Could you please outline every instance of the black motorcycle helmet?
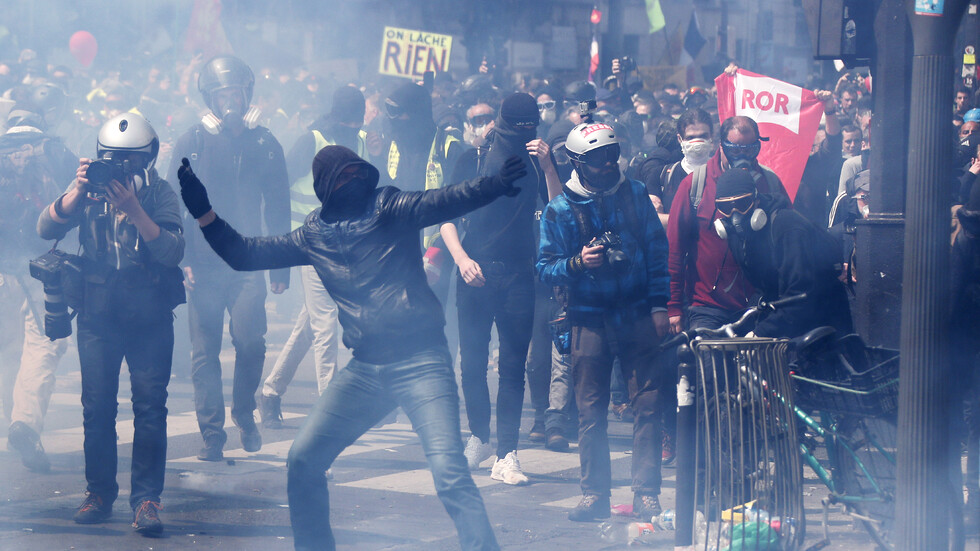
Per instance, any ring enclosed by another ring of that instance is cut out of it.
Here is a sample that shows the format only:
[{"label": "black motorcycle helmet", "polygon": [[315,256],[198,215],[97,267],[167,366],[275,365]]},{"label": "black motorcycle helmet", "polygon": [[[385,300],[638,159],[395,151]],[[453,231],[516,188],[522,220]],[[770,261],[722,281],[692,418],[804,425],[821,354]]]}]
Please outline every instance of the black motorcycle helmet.
[{"label": "black motorcycle helmet", "polygon": [[206,105],[210,109],[214,109],[212,100],[214,92],[227,88],[240,88],[244,95],[244,103],[246,107],[251,103],[255,81],[254,74],[248,65],[238,58],[231,56],[223,55],[212,58],[201,71],[198,80],[198,87]]}]

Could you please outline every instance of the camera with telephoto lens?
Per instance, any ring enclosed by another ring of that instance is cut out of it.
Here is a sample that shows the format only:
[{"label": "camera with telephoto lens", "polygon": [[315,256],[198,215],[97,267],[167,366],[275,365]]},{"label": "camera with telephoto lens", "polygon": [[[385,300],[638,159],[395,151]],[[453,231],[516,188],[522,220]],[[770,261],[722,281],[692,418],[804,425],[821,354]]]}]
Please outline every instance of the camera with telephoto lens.
[{"label": "camera with telephoto lens", "polygon": [[88,166],[86,173],[90,188],[97,195],[104,195],[108,187],[110,182],[114,180],[125,185],[127,175],[131,172],[129,159],[118,161],[113,160],[112,151],[107,151],[101,159],[91,162]]},{"label": "camera with telephoto lens", "polygon": [[606,260],[612,269],[618,273],[623,273],[629,267],[629,258],[622,249],[622,242],[619,236],[611,232],[606,231],[600,236],[595,238],[589,243],[589,247],[603,246]]},{"label": "camera with telephoto lens", "polygon": [[53,250],[29,262],[30,275],[41,282],[43,286],[45,311],[44,318],[44,333],[51,341],[70,336],[72,332],[71,323],[72,316],[68,314],[68,303],[66,299],[64,288],[64,282],[66,278],[66,271],[71,270],[80,275],[80,268],[76,263],[77,256],[57,250]]}]

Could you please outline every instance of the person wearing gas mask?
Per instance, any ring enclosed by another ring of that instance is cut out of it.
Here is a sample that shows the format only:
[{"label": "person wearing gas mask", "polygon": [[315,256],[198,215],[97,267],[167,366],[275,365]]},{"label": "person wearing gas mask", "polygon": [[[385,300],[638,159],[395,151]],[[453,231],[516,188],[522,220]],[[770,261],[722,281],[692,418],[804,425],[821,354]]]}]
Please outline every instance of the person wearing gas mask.
[{"label": "person wearing gas mask", "polygon": [[623,177],[617,164],[621,149],[612,127],[604,123],[576,125],[564,144],[575,170],[560,195],[549,203],[542,217],[537,273],[544,284],[567,287],[568,298],[567,317],[571,327],[569,346],[576,402],[579,412],[579,448],[583,498],[569,514],[570,521],[588,521],[609,517],[611,481],[607,416],[610,398],[610,382],[614,356],[618,357],[629,377],[630,401],[634,413],[632,470],[633,514],[642,519],[661,513],[658,495],[661,489],[661,416],[658,392],[661,376],[655,363],[659,341],[669,330],[666,306],[669,294],[666,235],[642,183]]},{"label": "person wearing gas mask", "polygon": [[488,104],[483,102],[470,106],[465,113],[466,119],[463,124],[464,129],[463,134],[464,141],[468,146],[479,149],[485,143],[485,139],[488,133],[493,127],[493,122],[496,116],[494,108]]},{"label": "person wearing gas mask", "polygon": [[725,120],[720,127],[721,146],[704,166],[698,167],[682,181],[672,201],[667,229],[669,244],[670,299],[668,307],[672,332],[683,331],[685,324],[689,328],[706,327],[715,328],[735,320],[748,305],[754,291],[730,253],[726,243],[714,231],[713,223],[720,215],[714,205],[715,187],[718,177],[732,168],[744,168],[754,177],[760,192],[788,196],[775,173],[757,162],[762,140],[755,121],[748,117],[736,116]]},{"label": "person wearing gas mask", "polygon": [[399,405],[406,412],[419,435],[431,467],[437,493],[457,527],[461,547],[466,550],[494,550],[498,547],[481,498],[468,470],[460,434],[458,394],[444,330],[445,320],[441,305],[426,281],[417,235],[421,228],[463,215],[505,194],[513,197],[521,191],[512,185],[528,173],[519,157],[506,161],[498,174],[439,189],[423,191],[401,191],[393,187],[378,187],[379,171],[342,146],[326,146],[313,159],[314,189],[323,206],[311,213],[304,224],[291,233],[276,237],[244,238],[213,211],[205,189],[185,158],[179,175],[182,198],[192,216],[196,218],[207,242],[233,269],[250,271],[312,265],[338,307],[345,345],[352,350],[353,359],[338,372],[315,405],[293,442],[287,461],[287,492],[296,550],[335,549],[335,539],[329,523],[329,497],[325,473],[338,454]]},{"label": "person wearing gas mask", "polygon": [[158,515],[164,482],[167,441],[167,388],[171,373],[173,345],[173,309],[185,299],[180,264],[184,251],[180,203],[170,185],[159,177],[154,166],[160,143],[153,128],[140,116],[126,112],[107,121],[100,130],[97,143],[98,161],[81,158],[75,180],[65,193],[43,210],[36,225],[39,236],[48,240],[62,240],[72,228],[78,227],[82,254],[81,265],[84,282],[69,297],[69,303],[77,304],[77,340],[80,365],[87,497],[74,515],[75,523],[88,524],[108,521],[118,494],[116,414],[121,362],[125,359],[129,369],[134,417],[130,502],[134,515],[133,527],[142,535],[157,536],[164,529]]},{"label": "person wearing gas mask", "polygon": [[713,221],[714,231],[727,245],[742,272],[763,300],[770,301],[805,294],[806,298],[784,306],[759,321],[753,330],[754,336],[789,338],[800,336],[817,327],[832,326],[843,336],[853,331],[847,294],[839,277],[841,260],[839,244],[825,230],[812,224],[801,214],[791,209],[788,199],[784,196],[759,193],[755,179],[749,170],[735,168],[720,174],[716,184],[715,208],[720,216]]},{"label": "person wearing gas mask", "polygon": [[[194,387],[197,418],[204,444],[197,458],[204,461],[221,461],[227,437],[225,430],[225,404],[222,387],[220,354],[226,309],[230,316],[229,328],[235,353],[231,416],[240,433],[242,446],[247,453],[261,449],[261,437],[253,417],[266,351],[265,335],[267,328],[265,307],[266,285],[262,274],[238,274],[229,269],[206,245],[197,234],[191,233],[187,243],[187,256],[184,269],[189,297],[189,324],[192,349],[191,374]],[[176,175],[180,160],[185,157],[192,159],[205,179],[216,183],[212,190],[214,202],[222,208],[227,220],[248,231],[260,233],[264,225],[269,234],[285,233],[290,227],[290,189],[282,147],[269,130],[256,124],[260,114],[250,106],[255,76],[244,62],[232,56],[219,56],[209,61],[201,71],[197,86],[210,110],[200,123],[190,128],[176,143],[169,174]],[[289,282],[289,270],[269,271],[269,288],[275,295],[284,292]]]},{"label": "person wearing gas mask", "polygon": [[32,103],[17,103],[7,116],[7,131],[0,138],[0,278],[0,309],[11,314],[0,319],[0,395],[5,416],[9,419],[8,445],[19,453],[24,466],[33,472],[48,472],[50,464],[40,439],[47,407],[54,389],[56,368],[67,347],[65,340],[52,340],[46,337],[43,321],[47,313],[41,283],[26,276],[24,268],[30,260],[45,253],[50,247],[36,235],[36,222],[41,210],[61,194],[67,183],[73,179],[78,160],[59,138],[48,134],[42,106]]},{"label": "person wearing gas mask", "polygon": [[[303,305],[292,330],[271,371],[264,381],[259,404],[263,427],[276,429],[282,426],[281,400],[299,365],[312,345],[318,393],[322,394],[336,372],[338,351],[337,330],[337,307],[327,293],[312,267],[302,266],[300,271],[303,288]],[[292,229],[300,227],[311,212],[321,205],[313,187],[314,179],[310,164],[316,153],[328,145],[342,145],[356,152],[362,159],[369,160],[366,131],[361,130],[365,111],[365,98],[360,90],[352,86],[341,86],[334,92],[331,112],[318,118],[290,150],[286,158],[288,172],[291,176],[292,183],[290,188]]]},{"label": "person wearing gas mask", "polygon": [[[457,289],[462,388],[471,434],[464,452],[471,470],[490,457],[494,450],[490,443],[490,396],[487,384],[488,349],[491,327],[496,324],[500,343],[499,382],[497,397],[497,448],[491,478],[511,485],[522,485],[528,482],[516,457],[524,393],[525,365],[534,319],[534,284],[533,265],[535,254],[534,217],[538,196],[547,199],[549,188],[557,195],[560,185],[547,144],[535,137],[539,116],[534,97],[524,93],[514,93],[503,100],[491,137],[488,150],[478,172],[483,177],[500,171],[510,157],[517,156],[534,168],[533,174],[514,183],[521,192],[513,198],[502,199],[471,213],[462,221],[443,223],[440,232],[459,270]],[[466,228],[462,240],[457,224]]]}]

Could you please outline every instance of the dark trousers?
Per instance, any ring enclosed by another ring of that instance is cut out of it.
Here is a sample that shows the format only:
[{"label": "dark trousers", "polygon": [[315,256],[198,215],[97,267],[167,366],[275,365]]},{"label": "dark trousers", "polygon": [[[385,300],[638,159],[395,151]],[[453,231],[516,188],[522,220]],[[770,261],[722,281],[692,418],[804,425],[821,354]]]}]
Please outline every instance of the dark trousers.
[{"label": "dark trousers", "polygon": [[630,323],[617,327],[607,324],[600,327],[572,326],[571,359],[576,400],[579,411],[579,448],[581,468],[581,486],[584,494],[609,496],[611,487],[611,470],[607,415],[610,399],[610,383],[614,357],[618,357],[629,377],[627,383],[633,415],[632,491],[644,495],[659,495],[661,487],[661,416],[659,396],[660,379],[655,362],[659,342],[650,316],[643,316]]},{"label": "dark trousers", "polygon": [[116,418],[118,407],[117,399],[121,363],[124,358],[129,368],[134,418],[134,434],[132,456],[130,505],[134,508],[145,499],[159,501],[164,483],[167,441],[167,386],[170,380],[174,339],[172,313],[164,311],[157,322],[134,325],[106,317],[79,316],[77,338],[81,375],[86,489],[111,504],[118,495]]},{"label": "dark trousers", "polygon": [[552,342],[549,323],[552,318],[554,307],[551,298],[551,289],[535,279],[535,299],[533,325],[526,365],[526,376],[531,403],[534,410],[534,424],[545,424],[545,413],[549,406],[549,396],[551,380],[552,362]]},{"label": "dark trousers", "polygon": [[229,329],[236,354],[235,358],[231,414],[234,420],[252,415],[256,407],[255,395],[260,383],[266,349],[264,336],[267,329],[265,307],[266,287],[264,273],[222,275],[195,272],[196,283],[188,295],[189,323],[192,346],[192,378],[195,394],[195,405],[199,427],[205,441],[225,442],[225,411],[219,355],[222,343],[225,310],[230,314]]},{"label": "dark trousers", "polygon": [[487,379],[489,344],[492,324],[496,323],[499,341],[498,375],[499,379],[496,408],[497,422],[497,453],[500,458],[517,448],[524,393],[525,365],[534,317],[534,284],[533,273],[530,266],[513,269],[494,262],[487,262],[480,265],[486,281],[483,287],[472,287],[463,282],[461,276],[457,282],[457,303],[459,326],[462,388],[470,431],[484,442],[489,442],[491,409]]}]

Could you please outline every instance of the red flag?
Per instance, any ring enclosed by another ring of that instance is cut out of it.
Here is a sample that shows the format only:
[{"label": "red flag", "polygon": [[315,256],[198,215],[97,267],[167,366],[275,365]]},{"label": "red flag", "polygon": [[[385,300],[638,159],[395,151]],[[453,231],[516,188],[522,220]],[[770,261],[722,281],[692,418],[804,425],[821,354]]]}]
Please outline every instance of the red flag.
[{"label": "red flag", "polygon": [[598,27],[602,17],[601,11],[594,7],[590,16],[590,21],[592,24],[592,39],[590,49],[590,65],[588,79],[589,82],[594,82],[595,73],[598,69],[600,63],[599,56],[598,33]]},{"label": "red flag", "polygon": [[758,123],[761,136],[770,138],[768,142],[764,141],[758,158],[760,163],[772,169],[780,178],[791,200],[795,200],[802,176],[823,112],[823,105],[811,91],[768,77],[739,69],[734,77],[723,73],[715,79],[718,98],[719,119],[723,121],[734,115],[748,116]]}]

